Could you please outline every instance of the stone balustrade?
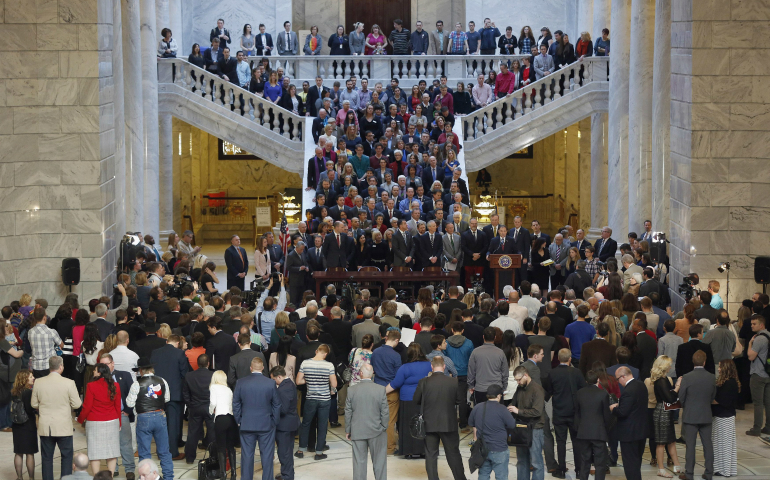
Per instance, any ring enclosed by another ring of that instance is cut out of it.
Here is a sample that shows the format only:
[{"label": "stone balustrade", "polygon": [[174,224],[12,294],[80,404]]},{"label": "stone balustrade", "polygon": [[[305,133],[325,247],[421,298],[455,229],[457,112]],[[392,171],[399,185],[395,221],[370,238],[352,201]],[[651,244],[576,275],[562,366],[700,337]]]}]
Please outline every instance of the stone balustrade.
[{"label": "stone balustrade", "polygon": [[172,83],[198,95],[216,105],[236,113],[250,120],[257,126],[267,129],[301,145],[304,126],[307,117],[297,115],[271,102],[213,74],[195,66],[183,59],[159,59],[159,83]]},{"label": "stone balustrade", "polygon": [[588,57],[559,70],[554,73],[515,91],[510,95],[500,99],[483,108],[477,110],[468,115],[462,117],[463,135],[464,140],[474,140],[542,107],[551,103],[565,95],[586,86],[591,82],[600,81],[604,82],[608,81],[607,68],[608,62],[607,57]]}]

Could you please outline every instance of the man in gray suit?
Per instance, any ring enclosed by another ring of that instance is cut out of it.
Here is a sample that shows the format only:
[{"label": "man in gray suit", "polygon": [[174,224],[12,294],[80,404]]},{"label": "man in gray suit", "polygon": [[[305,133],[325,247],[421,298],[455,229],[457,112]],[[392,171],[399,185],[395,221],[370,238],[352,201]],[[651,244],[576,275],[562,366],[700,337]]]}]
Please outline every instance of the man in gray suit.
[{"label": "man in gray suit", "polygon": [[711,403],[715,398],[716,392],[715,379],[714,375],[705,370],[706,354],[699,349],[693,356],[694,370],[680,378],[677,383],[679,390],[679,399],[682,405],[683,413],[683,428],[686,445],[686,457],[685,476],[686,480],[693,480],[693,475],[696,458],[696,438],[699,433],[703,449],[703,453],[705,461],[705,473],[703,479],[712,480],[713,473],[714,455],[712,439],[712,424]]},{"label": "man in gray suit", "polygon": [[551,74],[555,69],[553,58],[547,54],[548,47],[545,43],[541,45],[541,54],[534,58],[534,67],[537,81],[544,77]]},{"label": "man in gray suit", "polygon": [[554,263],[549,267],[550,271],[551,287],[555,289],[555,287],[564,283],[565,278],[566,264],[569,257],[569,253],[570,245],[564,242],[562,234],[559,233],[554,236],[554,241],[549,247],[550,256]]},{"label": "man in gray suit", "polygon": [[352,327],[352,339],[353,347],[361,349],[363,337],[367,334],[373,335],[375,344],[380,341],[379,326],[373,322],[374,310],[372,307],[366,307],[363,311],[363,315],[364,321]]},{"label": "man in gray suit", "polygon": [[407,230],[407,221],[403,219],[399,219],[398,224],[398,229],[393,236],[392,240],[394,253],[394,257],[393,266],[397,267],[402,266],[410,266],[413,260],[415,245],[413,237]]},{"label": "man in gray suit", "polygon": [[[233,389],[238,379],[245,377],[251,374],[250,368],[252,359],[256,357],[260,358],[265,369],[268,364],[265,359],[264,355],[260,352],[251,349],[251,340],[250,335],[241,333],[238,337],[238,344],[241,351],[230,358],[228,373],[228,385]],[[263,374],[268,373],[264,369]]]},{"label": "man in gray suit", "polygon": [[277,34],[276,49],[279,55],[283,56],[290,55],[297,55],[298,51],[298,39],[296,33],[291,30],[291,22],[285,20],[284,25],[285,31]]},{"label": "man in gray suit", "polygon": [[387,480],[387,430],[389,419],[389,410],[384,386],[372,382],[373,370],[371,365],[365,364],[361,369],[361,381],[355,385],[349,387],[345,404],[345,427],[347,440],[352,441],[353,465],[353,480],[365,480],[367,475],[367,450],[372,458],[374,475],[376,480]]},{"label": "man in gray suit", "polygon": [[470,229],[469,222],[462,220],[462,212],[454,212],[452,216],[452,220],[453,224],[455,233],[459,235],[466,231]]},{"label": "man in gray suit", "polygon": [[628,254],[624,254],[621,258],[622,263],[625,268],[623,280],[623,292],[626,293],[631,285],[631,279],[634,273],[638,273],[641,277],[643,273],[643,269],[635,263],[633,255]]},{"label": "man in gray suit", "polygon": [[413,238],[417,238],[419,234],[419,224],[421,220],[421,215],[420,211],[419,206],[415,205],[410,212],[411,216],[407,223],[407,229]]},{"label": "man in gray suit", "polygon": [[[462,267],[462,262],[464,253],[461,247],[461,240],[459,234],[455,232],[454,224],[450,223],[446,223],[446,232],[443,236],[443,246],[444,268],[448,270],[457,271],[461,271]],[[451,264],[452,266],[446,267]]]}]

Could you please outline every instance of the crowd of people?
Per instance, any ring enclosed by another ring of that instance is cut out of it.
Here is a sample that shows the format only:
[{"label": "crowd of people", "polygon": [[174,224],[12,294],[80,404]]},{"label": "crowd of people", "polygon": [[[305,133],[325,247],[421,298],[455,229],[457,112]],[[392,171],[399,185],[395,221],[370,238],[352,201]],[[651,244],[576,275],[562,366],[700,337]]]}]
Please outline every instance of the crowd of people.
[{"label": "crowd of people", "polygon": [[[723,308],[718,282],[713,280],[677,314],[667,307],[664,264],[653,265],[646,250],[651,227],[647,221],[643,235],[629,234],[619,268],[608,228],[594,246],[579,237],[567,249],[568,229],[547,239],[544,233],[493,223],[501,246],[513,244],[516,234],[549,246],[530,250],[527,258],[542,264],[543,251],[564,250],[576,270],[550,274],[541,289],[533,278],[505,286],[502,297],[451,286],[443,293],[423,285],[413,305],[388,288],[379,299],[366,289],[343,295],[334,284],[326,285],[322,298],[291,281],[302,268],[302,230],[286,260],[287,279],[271,233],[264,240],[254,262],[268,268],[260,297],[249,303],[249,293],[232,284],[220,294],[214,266],[193,243],[191,232],[171,236],[163,255],[150,235],[133,249],[134,267],[121,274],[113,298],[104,296],[81,306],[73,293],[51,319],[47,301],[26,295],[2,309],[1,376],[10,386],[10,402],[3,409],[12,432],[17,477],[34,476],[35,454],[42,453],[43,479],[52,480],[55,447],[60,450],[62,475],[88,470],[106,479],[122,465],[127,478],[174,479],[174,459],[194,463],[208,448],[224,479],[228,463],[230,478],[252,479],[257,446],[264,480],[272,480],[274,452],[278,454],[281,479],[292,479],[294,458],[326,459],[328,428],[343,428],[352,446],[354,478],[365,478],[370,455],[376,478],[386,477],[388,456],[424,457],[427,476],[436,479],[439,441],[455,480],[467,478],[460,451],[460,433],[471,433],[485,444],[487,454],[478,460],[479,478],[507,478],[511,445],[516,447],[517,478],[565,477],[567,437],[571,437],[576,476],[602,478],[618,461],[618,443],[625,477],[641,479],[642,454],[648,446],[659,477],[693,478],[697,436],[703,447],[707,475],[737,475],[735,413],[753,400],[754,424],[749,437],[768,432],[766,411],[770,408],[770,377],[766,371],[770,340],[765,326],[770,314],[770,297],[759,293],[742,305],[735,319]],[[88,455],[73,455],[73,409],[85,429]],[[225,261],[246,264],[249,257],[235,236]],[[320,251],[328,242],[339,247],[348,235],[340,229],[318,243]],[[594,254],[605,260],[600,273],[586,269]],[[677,459],[676,441],[687,444],[684,470]],[[245,275],[228,271],[228,283],[244,280]],[[423,415],[422,433],[415,433],[414,418]],[[523,424],[530,433],[528,442],[516,434]],[[160,468],[152,461],[151,445],[154,440]],[[483,239],[484,229],[466,230]]]}]

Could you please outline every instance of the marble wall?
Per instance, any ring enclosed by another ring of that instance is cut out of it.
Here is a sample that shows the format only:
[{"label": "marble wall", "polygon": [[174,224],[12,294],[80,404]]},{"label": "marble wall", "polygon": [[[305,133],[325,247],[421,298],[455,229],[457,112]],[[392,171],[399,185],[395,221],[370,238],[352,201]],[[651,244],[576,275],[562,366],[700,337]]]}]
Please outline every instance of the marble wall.
[{"label": "marble wall", "polygon": [[[518,38],[522,27],[527,25],[531,27],[536,38],[540,35],[539,30],[546,25],[552,32],[559,29],[569,34],[571,42],[575,43],[579,37],[578,24],[578,0],[546,0],[540,1],[535,4],[527,0],[465,0],[465,12],[466,22],[473,20],[479,29],[483,24],[484,17],[488,17],[493,20],[500,31],[504,34],[506,26],[512,26],[513,34]],[[594,26],[597,32],[591,31],[592,38],[596,36],[604,26]]]},{"label": "marble wall", "polygon": [[[760,60],[767,50],[745,50],[753,32],[770,30],[770,3],[757,1],[671,0],[672,35],[670,152],[671,162],[671,243],[672,283],[678,283],[688,272],[697,272],[701,279],[719,278],[725,290],[725,275],[717,272],[717,265],[723,261],[731,261],[730,290],[730,312],[734,314],[741,300],[762,289],[752,279],[754,257],[770,253],[770,204],[767,193],[770,189],[770,124],[766,121],[770,99],[770,63]],[[714,81],[725,76],[730,79],[726,82]]]},{"label": "marble wall", "polygon": [[0,46],[0,218],[3,226],[0,241],[0,300],[4,305],[26,293],[47,299],[52,308],[61,303],[68,291],[61,281],[61,260],[66,257],[78,257],[81,263],[81,284],[72,289],[88,300],[100,294],[116,266],[116,164],[120,150],[116,144],[113,63],[113,0],[51,0],[43,2],[5,2],[0,19],[0,30],[6,40]]}]

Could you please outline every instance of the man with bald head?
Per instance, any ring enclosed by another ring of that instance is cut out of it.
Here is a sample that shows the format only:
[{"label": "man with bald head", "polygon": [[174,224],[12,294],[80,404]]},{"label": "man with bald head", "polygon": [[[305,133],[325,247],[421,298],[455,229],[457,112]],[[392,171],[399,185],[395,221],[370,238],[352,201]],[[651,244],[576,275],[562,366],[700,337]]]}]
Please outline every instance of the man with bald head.
[{"label": "man with bald head", "polygon": [[128,332],[124,330],[119,330],[116,335],[117,341],[117,347],[110,352],[113,358],[115,370],[127,372],[131,373],[132,379],[136,381],[136,375],[133,369],[136,368],[139,357],[137,353],[127,348],[130,338]]},{"label": "man with bald head", "polygon": [[354,240],[348,237],[344,230],[344,223],[337,220],[334,224],[334,229],[332,233],[327,235],[324,240],[322,252],[326,260],[327,268],[340,267],[346,269],[354,251],[351,244]]},{"label": "man with bald head", "polygon": [[632,373],[628,367],[620,367],[615,371],[615,376],[620,385],[624,387],[618,403],[610,405],[611,411],[617,418],[616,430],[624,433],[620,442],[625,477],[630,480],[641,480],[641,462],[647,436],[647,400],[648,394],[647,389],[642,381],[633,377]]},{"label": "man with bald head", "polygon": [[62,480],[91,480],[92,476],[88,473],[89,459],[85,453],[79,452],[73,455],[73,474],[62,476]]},{"label": "man with bald head", "polygon": [[384,386],[373,383],[372,378],[374,373],[371,364],[364,364],[361,369],[361,380],[355,385],[349,387],[345,405],[345,427],[347,440],[351,441],[353,457],[353,478],[366,478],[367,470],[367,452],[371,454],[375,480],[385,480],[387,465],[387,429],[389,422],[389,409]]}]

